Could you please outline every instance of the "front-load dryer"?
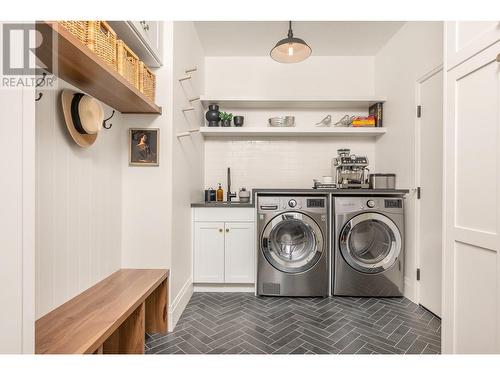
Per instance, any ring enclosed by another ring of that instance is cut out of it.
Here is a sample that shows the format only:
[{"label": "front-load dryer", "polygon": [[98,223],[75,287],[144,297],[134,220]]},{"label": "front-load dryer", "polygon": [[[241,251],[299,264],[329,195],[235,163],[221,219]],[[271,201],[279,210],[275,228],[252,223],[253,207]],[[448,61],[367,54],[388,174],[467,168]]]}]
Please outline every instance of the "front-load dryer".
[{"label": "front-load dryer", "polygon": [[404,199],[400,197],[358,197],[334,197],[334,242],[332,247],[333,253],[332,291],[334,295],[343,296],[376,297],[395,297],[403,295],[404,273]]},{"label": "front-load dryer", "polygon": [[328,252],[329,244],[328,230],[329,226],[329,195],[271,195],[257,195],[257,254],[257,295],[264,296],[293,296],[304,297],[329,296],[329,256]]}]

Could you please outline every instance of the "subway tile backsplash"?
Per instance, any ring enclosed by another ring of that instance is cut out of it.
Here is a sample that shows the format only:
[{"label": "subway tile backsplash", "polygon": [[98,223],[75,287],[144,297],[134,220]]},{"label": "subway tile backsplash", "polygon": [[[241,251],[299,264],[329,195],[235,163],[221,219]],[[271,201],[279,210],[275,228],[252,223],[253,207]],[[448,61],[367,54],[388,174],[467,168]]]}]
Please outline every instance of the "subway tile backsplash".
[{"label": "subway tile backsplash", "polygon": [[349,137],[335,138],[326,138],[309,137],[305,138],[265,138],[257,140],[249,140],[243,139],[233,140],[213,138],[205,140],[205,188],[216,188],[219,181],[226,192],[227,167],[231,167],[232,189],[236,193],[242,186],[248,189],[261,188],[307,188],[312,187],[314,178],[332,175],[331,161],[336,155],[339,148],[350,148],[352,153],[368,156],[371,170],[375,169],[375,140]]}]

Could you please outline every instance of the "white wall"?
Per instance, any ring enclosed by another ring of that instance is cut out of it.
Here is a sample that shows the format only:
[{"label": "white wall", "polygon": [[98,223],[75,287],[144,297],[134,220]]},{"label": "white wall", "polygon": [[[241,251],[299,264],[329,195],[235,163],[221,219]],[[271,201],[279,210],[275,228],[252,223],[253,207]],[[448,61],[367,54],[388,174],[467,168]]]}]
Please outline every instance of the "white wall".
[{"label": "white wall", "polygon": [[[35,199],[35,128],[34,119],[35,113],[34,92],[32,88],[0,88],[0,122],[3,156],[0,160],[0,195],[3,199],[0,214],[0,303],[2,310],[0,317],[0,354],[34,353],[34,347],[35,289],[34,274]],[[0,72],[2,72],[2,52],[0,48]],[[2,40],[2,23],[0,23],[0,40]],[[19,41],[15,45],[20,46],[23,44]]]},{"label": "white wall", "polygon": [[[223,183],[223,188],[226,192],[227,167],[231,167],[232,191],[237,193],[242,186],[248,189],[259,188],[309,188],[313,186],[313,179],[332,175],[331,161],[337,154],[336,150],[348,146],[353,153],[368,156],[370,163],[370,168],[375,168],[375,143],[373,139],[350,138],[346,137],[336,138],[319,138],[315,137],[299,138],[274,138],[270,139],[246,140],[211,139],[205,142],[205,186],[216,188],[218,182]],[[204,200],[201,192],[197,200]]]},{"label": "white wall", "polygon": [[[443,22],[407,22],[375,56],[375,95],[387,97],[387,101],[384,105],[384,125],[387,129],[387,133],[377,141],[375,148],[377,172],[384,173],[397,173],[397,187],[404,188],[415,188],[415,133],[416,111],[416,83],[419,78],[441,64],[443,60]],[[416,297],[416,268],[415,229],[415,196],[413,192],[407,197],[405,222],[406,230],[405,295],[413,301]]]},{"label": "white wall", "polygon": [[[228,97],[275,97],[298,98],[323,97],[371,97],[374,93],[374,58],[369,56],[343,57],[312,57],[300,63],[294,64],[280,64],[267,57],[205,57],[205,96],[209,98]],[[233,184],[231,189],[236,192],[239,188],[288,187],[307,188],[313,185],[312,179],[331,174],[331,162],[338,148],[351,147],[352,152],[369,156],[371,169],[375,168],[374,146],[375,140],[371,138],[347,138],[264,138],[255,140],[210,138],[205,140],[205,187],[216,187],[217,182],[222,182],[226,191],[226,167],[231,167]],[[296,127],[312,127],[329,113],[335,122],[346,114],[367,115],[367,108],[355,109],[284,109],[276,108],[264,109],[220,108],[245,117],[245,126],[250,127],[267,126],[267,119],[272,116],[287,115],[295,116]],[[200,194],[198,200],[204,197]]]},{"label": "white wall", "polygon": [[[122,203],[122,268],[171,268],[171,191],[172,187],[171,174],[172,169],[171,165],[172,151],[171,145],[172,81],[172,22],[165,22],[163,28],[164,36],[163,40],[164,64],[161,68],[155,70],[157,87],[156,96],[156,103],[162,107],[162,115],[123,115],[123,122],[120,128],[121,136]],[[159,128],[159,166],[155,167],[143,166],[129,166],[129,128]]]},{"label": "white wall", "polygon": [[240,56],[236,57],[205,57],[205,64],[205,94],[209,97],[284,97],[339,96],[347,97],[368,96],[374,94],[374,58],[370,56],[359,56],[311,57],[302,62],[294,64],[281,64],[266,56]]},{"label": "white wall", "polygon": [[[87,149],[83,149],[76,145],[68,133],[62,113],[60,96],[62,89],[77,89],[59,79],[57,89],[42,89],[43,97],[36,105],[36,130],[37,186],[36,193],[37,209],[36,252],[36,317],[40,317],[109,275],[120,268],[121,258],[121,160],[122,146],[119,135],[122,130],[121,115],[117,113],[112,120],[113,126],[110,130],[102,129],[94,145]],[[111,113],[111,109],[103,105],[106,118]]]},{"label": "white wall", "polygon": [[[199,135],[177,139],[176,133],[198,128],[204,114],[199,102],[195,103],[196,111],[183,114],[182,108],[189,105],[188,99],[200,95],[203,89],[204,80],[203,54],[192,22],[164,22],[164,65],[155,71],[157,78],[157,102],[163,109],[162,116],[142,115],[123,115],[122,144],[122,202],[123,206],[122,219],[122,266],[126,268],[171,268],[169,301],[170,305],[169,320],[169,330],[173,329],[192,293],[191,202],[203,190],[203,141]],[[128,131],[130,127],[160,128],[160,165],[156,167],[128,167]],[[180,84],[176,78],[185,74],[184,70],[197,65],[198,71],[192,73],[193,79]]]},{"label": "white wall", "polygon": [[[187,99],[200,96],[204,90],[204,70],[203,51],[196,32],[193,22],[174,22],[173,39],[173,85],[172,128],[173,134],[171,146],[172,152],[172,219],[172,226],[171,247],[172,251],[171,310],[172,323],[175,324],[180,316],[192,293],[192,254],[191,245],[192,241],[191,228],[192,221],[190,203],[199,198],[203,190],[203,174],[204,142],[200,134],[177,138],[176,134],[192,129],[197,129],[203,121],[204,111],[199,101],[191,103]],[[185,75],[185,69],[197,66],[198,71],[191,73],[192,79],[180,82],[176,78]],[[194,112],[181,112],[183,108],[192,105],[196,108]]]}]

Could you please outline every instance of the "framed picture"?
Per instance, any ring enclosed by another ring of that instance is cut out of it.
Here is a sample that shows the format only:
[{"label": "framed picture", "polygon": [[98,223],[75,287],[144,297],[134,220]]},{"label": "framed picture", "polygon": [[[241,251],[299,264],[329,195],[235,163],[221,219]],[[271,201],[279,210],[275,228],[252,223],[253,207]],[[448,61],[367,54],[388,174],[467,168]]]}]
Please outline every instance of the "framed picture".
[{"label": "framed picture", "polygon": [[143,129],[137,128],[131,128],[129,131],[129,166],[159,166],[159,129],[155,129],[147,128]]}]

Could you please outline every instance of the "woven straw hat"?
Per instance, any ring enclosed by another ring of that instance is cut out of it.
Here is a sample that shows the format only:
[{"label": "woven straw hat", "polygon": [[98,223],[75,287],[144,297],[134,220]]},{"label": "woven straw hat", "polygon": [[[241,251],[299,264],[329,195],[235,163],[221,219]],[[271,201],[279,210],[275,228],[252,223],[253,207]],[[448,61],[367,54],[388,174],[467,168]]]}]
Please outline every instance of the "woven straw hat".
[{"label": "woven straw hat", "polygon": [[102,124],[104,115],[102,107],[99,101],[87,95],[70,90],[63,90],[61,95],[63,112],[67,128],[74,141],[82,148],[86,148],[92,145],[96,140]]}]

